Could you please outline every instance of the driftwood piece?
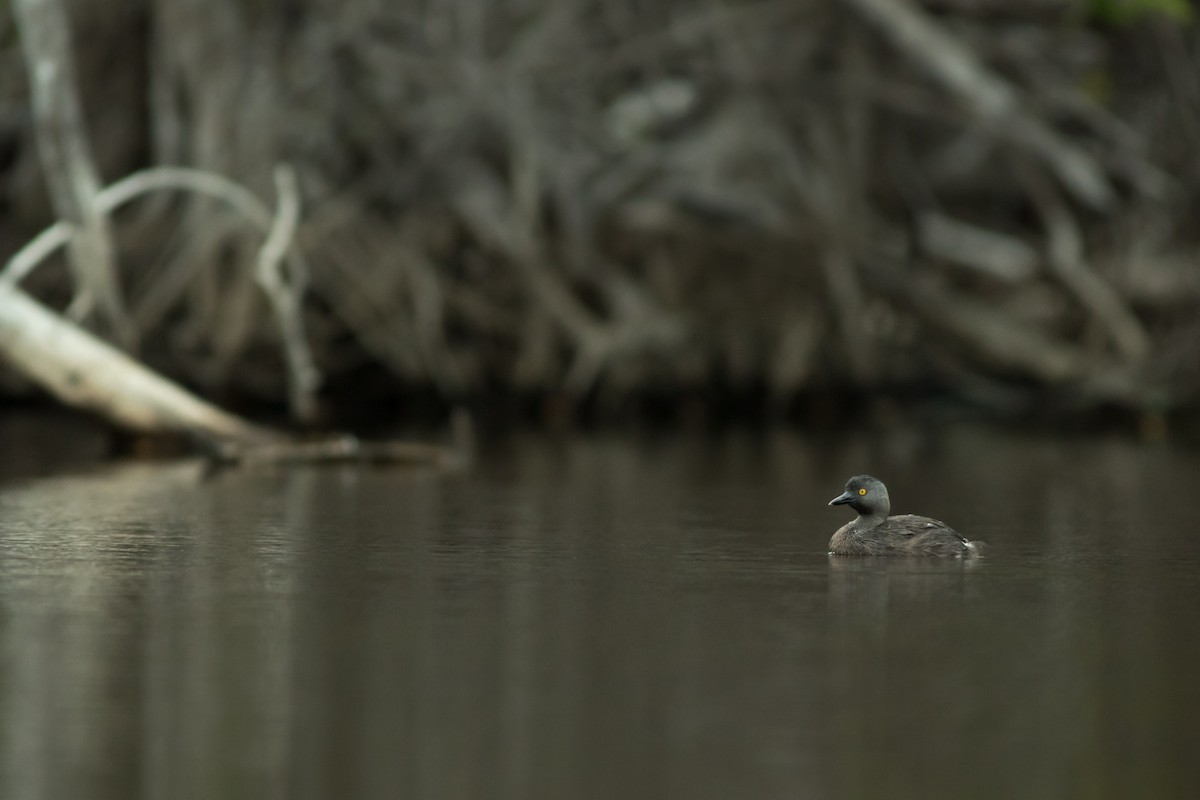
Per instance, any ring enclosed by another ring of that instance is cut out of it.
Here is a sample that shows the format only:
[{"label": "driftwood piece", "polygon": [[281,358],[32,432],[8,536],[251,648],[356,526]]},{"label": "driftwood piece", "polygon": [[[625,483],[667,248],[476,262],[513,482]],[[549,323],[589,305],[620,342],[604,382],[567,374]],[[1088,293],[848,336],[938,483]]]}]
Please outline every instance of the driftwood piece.
[{"label": "driftwood piece", "polygon": [[361,442],[349,436],[314,442],[298,441],[283,432],[249,422],[199,398],[47,308],[13,285],[0,284],[0,356],[36,383],[70,405],[98,413],[116,424],[139,432],[183,434],[199,442],[214,461],[221,464],[328,462],[415,464],[449,468],[466,464],[470,450],[469,419],[456,419],[454,447],[416,442]]},{"label": "driftwood piece", "polygon": [[224,442],[209,451],[210,458],[219,464],[255,465],[260,464],[319,463],[423,464],[445,467],[456,467],[461,460],[453,449],[438,444],[395,441],[365,442],[351,436],[341,436],[332,439],[271,444],[246,445]]},{"label": "driftwood piece", "polygon": [[23,374],[66,403],[98,413],[124,427],[143,432],[179,432],[214,442],[230,440],[250,444],[285,441],[283,435],[238,418],[196,397],[178,385],[149,370],[129,356],[48,309],[14,286],[0,284],[0,355]]},{"label": "driftwood piece", "polygon": [[451,470],[462,469],[470,463],[474,449],[474,437],[470,417],[464,412],[457,412],[452,421],[453,441],[449,444],[400,441],[363,441],[353,436],[343,435],[316,440],[250,444],[228,441],[216,443],[207,454],[215,467],[309,463],[314,464],[364,464],[401,466],[412,465],[425,465]]}]

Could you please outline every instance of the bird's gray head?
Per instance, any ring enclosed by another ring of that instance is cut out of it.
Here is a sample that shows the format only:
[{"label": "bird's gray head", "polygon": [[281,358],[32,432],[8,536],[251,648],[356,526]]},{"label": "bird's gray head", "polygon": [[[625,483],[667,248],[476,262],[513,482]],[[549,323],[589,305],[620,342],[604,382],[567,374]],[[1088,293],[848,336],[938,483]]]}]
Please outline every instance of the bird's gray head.
[{"label": "bird's gray head", "polygon": [[868,475],[858,475],[849,479],[842,494],[830,501],[829,506],[847,504],[862,516],[887,516],[890,511],[890,500],[886,486],[878,479]]}]

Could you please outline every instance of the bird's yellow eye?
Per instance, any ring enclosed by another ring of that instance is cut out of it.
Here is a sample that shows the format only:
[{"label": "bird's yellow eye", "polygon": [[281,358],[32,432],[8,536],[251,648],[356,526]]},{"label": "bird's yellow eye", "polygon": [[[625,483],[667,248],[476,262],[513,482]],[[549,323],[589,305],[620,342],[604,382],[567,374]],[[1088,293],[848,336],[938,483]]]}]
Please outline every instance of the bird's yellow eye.
[{"label": "bird's yellow eye", "polygon": [[867,492],[867,488],[861,488],[857,491],[860,496],[864,496]]}]

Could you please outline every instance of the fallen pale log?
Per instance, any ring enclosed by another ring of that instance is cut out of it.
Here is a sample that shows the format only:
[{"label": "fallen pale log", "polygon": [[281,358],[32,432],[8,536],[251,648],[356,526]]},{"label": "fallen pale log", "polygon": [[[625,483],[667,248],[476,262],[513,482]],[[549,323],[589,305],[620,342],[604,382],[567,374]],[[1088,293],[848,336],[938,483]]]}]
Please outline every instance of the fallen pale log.
[{"label": "fallen pale log", "polygon": [[329,462],[419,464],[450,468],[463,465],[470,458],[470,421],[463,414],[455,418],[455,446],[409,442],[363,442],[346,436],[320,441],[299,441],[285,433],[252,423],[204,401],[52,311],[15,286],[0,281],[0,356],[25,376],[67,404],[95,412],[121,426],[138,432],[184,434],[199,442],[212,460],[219,464]]},{"label": "fallen pale log", "polygon": [[0,357],[12,364],[22,374],[67,404],[96,412],[123,427],[142,432],[184,433],[211,442],[231,441],[248,444],[286,441],[285,435],[242,419],[202,400],[49,309],[12,284],[0,283]]}]

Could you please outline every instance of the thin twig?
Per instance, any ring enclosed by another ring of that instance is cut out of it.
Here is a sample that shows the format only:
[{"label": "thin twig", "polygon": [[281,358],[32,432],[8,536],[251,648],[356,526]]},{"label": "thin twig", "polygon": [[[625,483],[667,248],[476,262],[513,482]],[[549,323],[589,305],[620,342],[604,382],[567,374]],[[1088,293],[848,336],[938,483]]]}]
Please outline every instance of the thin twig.
[{"label": "thin twig", "polygon": [[304,331],[302,304],[307,284],[307,271],[302,264],[291,269],[285,279],[281,269],[285,257],[292,244],[299,218],[300,204],[295,172],[289,167],[280,164],[275,171],[275,180],[279,201],[278,211],[270,231],[259,252],[256,279],[268,298],[274,310],[289,368],[291,406],[293,415],[298,419],[308,421],[313,419],[316,412],[315,393],[320,381],[320,374],[313,361]]}]

